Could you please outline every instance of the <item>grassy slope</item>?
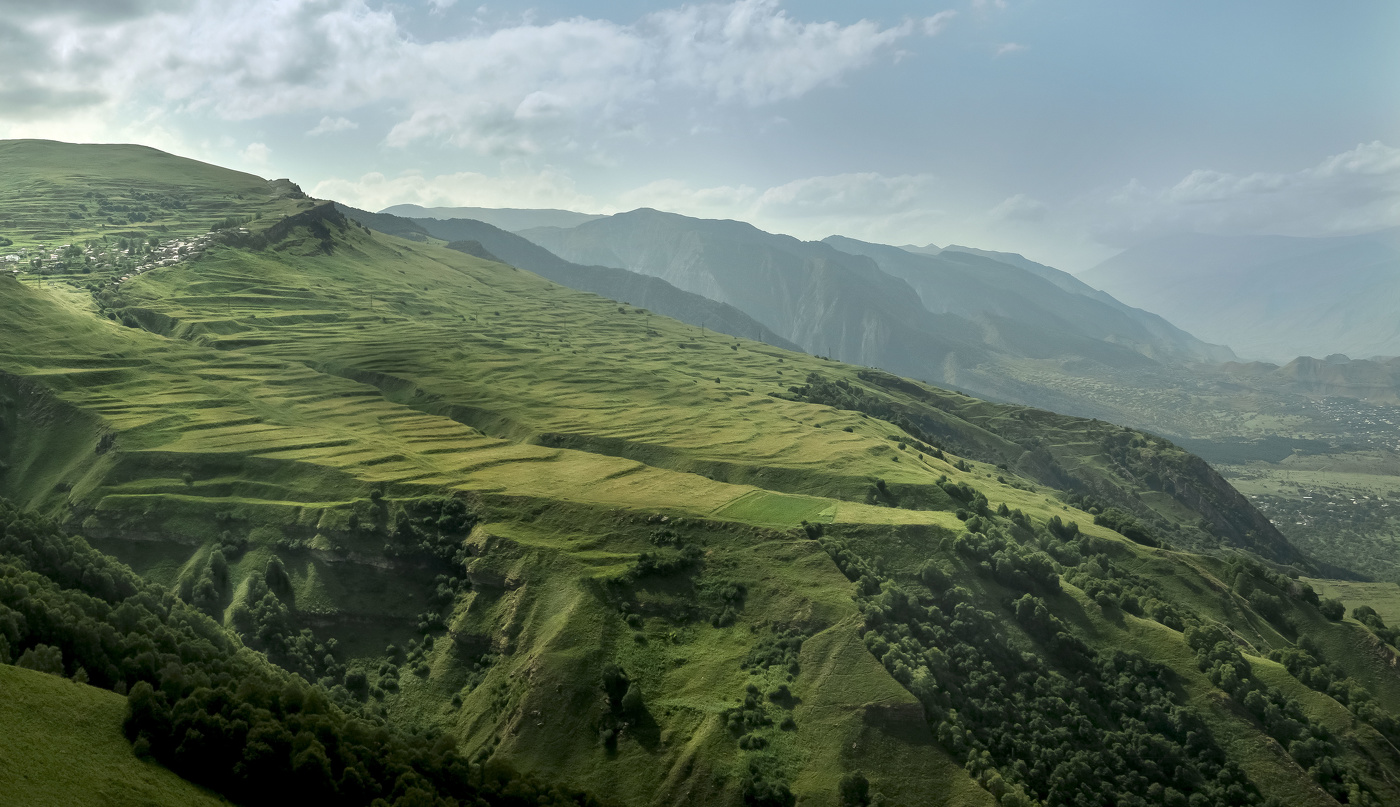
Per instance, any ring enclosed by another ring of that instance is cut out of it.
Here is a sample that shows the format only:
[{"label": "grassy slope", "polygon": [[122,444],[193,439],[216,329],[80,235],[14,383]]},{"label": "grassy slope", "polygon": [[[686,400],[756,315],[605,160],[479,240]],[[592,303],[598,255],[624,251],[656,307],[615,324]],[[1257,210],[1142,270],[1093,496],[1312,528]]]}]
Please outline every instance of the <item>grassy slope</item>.
[{"label": "grassy slope", "polygon": [[137,758],[120,730],[126,711],[125,699],[113,693],[33,671],[0,664],[0,766],[0,803],[20,805],[102,805],[106,807],[161,805],[221,805],[227,802],[185,781],[158,764]]},{"label": "grassy slope", "polygon": [[[304,228],[262,252],[224,247],[191,264],[150,272],[104,300],[161,334],[123,327],[95,315],[88,295],[0,280],[0,427],[8,438],[4,491],[61,514],[147,575],[175,583],[197,572],[220,531],[252,534],[254,547],[234,566],[236,582],[259,570],[273,551],[286,557],[303,618],[339,636],[370,663],[386,640],[403,641],[432,581],[379,555],[384,538],[368,494],[382,486],[394,508],[424,495],[453,491],[474,499],[487,519],[471,534],[475,588],[455,603],[451,630],[464,641],[435,644],[426,678],[403,671],[401,692],[385,701],[395,720],[451,728],[473,749],[634,802],[719,803],[734,798],[747,760],[721,721],[751,679],[739,662],[773,625],[810,631],[795,681],[797,732],[768,731],[772,745],[759,756],[784,772],[802,799],[829,804],[841,772],[859,768],[899,803],[923,802],[930,789],[959,804],[986,797],[929,737],[916,703],[865,650],[849,584],[821,550],[793,529],[801,519],[828,523],[908,575],[961,525],[949,510],[896,510],[863,503],[873,480],[926,489],[946,474],[1037,520],[1074,517],[1047,489],[992,466],[972,462],[967,469],[896,446],[898,428],[854,412],[769,397],[815,372],[863,384],[856,368],[703,332],[453,251],[331,226],[329,256],[309,217]],[[1177,632],[1097,607],[1071,586],[1053,609],[1101,648],[1129,645],[1177,670],[1189,699],[1232,741],[1228,746],[1266,790],[1289,796],[1299,772],[1266,748],[1255,725],[1209,690]],[[1197,556],[1135,546],[1077,513],[1084,531],[1113,541],[1121,562],[1156,580],[1183,607],[1230,625],[1258,656],[1289,643],[1216,579],[1220,564]],[[1055,435],[1060,462],[1112,479],[1091,435],[1062,440],[1084,422],[927,390],[942,403],[929,408],[959,441],[1013,451],[1020,433]],[[605,583],[647,550],[664,513],[668,527],[704,549],[704,565],[692,577],[637,585],[620,606]],[[642,687],[649,717],[608,753],[597,739],[599,669],[619,662]],[[1400,708],[1396,675],[1377,654],[1341,652],[1365,633],[1357,624],[1314,624],[1311,611],[1294,614],[1391,710]],[[710,582],[741,581],[750,593],[733,628],[719,628],[678,611]],[[1007,593],[968,575],[990,610],[1003,611]],[[483,648],[504,654],[475,679],[469,671]],[[913,393],[882,392],[912,407]]]},{"label": "grassy slope", "polygon": [[[0,140],[0,163],[6,167],[0,178],[0,194],[6,201],[0,220],[0,233],[16,243],[3,251],[44,244],[51,246],[137,233],[167,236],[202,233],[229,215],[251,215],[264,205],[271,189],[264,179],[200,162],[172,156],[144,146],[126,145],[78,145],[38,140]],[[152,220],[133,224],[113,211],[111,224],[99,211],[91,192],[106,193],[113,205],[138,206],[153,213]],[[184,207],[161,210],[146,194],[180,197]]]}]

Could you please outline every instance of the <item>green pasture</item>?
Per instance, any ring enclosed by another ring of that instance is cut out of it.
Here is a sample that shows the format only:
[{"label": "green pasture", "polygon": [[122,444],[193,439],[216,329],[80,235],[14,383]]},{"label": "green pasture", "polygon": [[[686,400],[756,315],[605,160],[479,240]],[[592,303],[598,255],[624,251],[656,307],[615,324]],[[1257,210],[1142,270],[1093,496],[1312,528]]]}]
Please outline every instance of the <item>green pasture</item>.
[{"label": "green pasture", "polygon": [[225,805],[229,802],[189,783],[157,763],[137,758],[121,730],[126,713],[126,699],[116,694],[51,675],[0,664],[0,766],[0,803],[18,805],[63,805],[103,807],[127,807]]}]

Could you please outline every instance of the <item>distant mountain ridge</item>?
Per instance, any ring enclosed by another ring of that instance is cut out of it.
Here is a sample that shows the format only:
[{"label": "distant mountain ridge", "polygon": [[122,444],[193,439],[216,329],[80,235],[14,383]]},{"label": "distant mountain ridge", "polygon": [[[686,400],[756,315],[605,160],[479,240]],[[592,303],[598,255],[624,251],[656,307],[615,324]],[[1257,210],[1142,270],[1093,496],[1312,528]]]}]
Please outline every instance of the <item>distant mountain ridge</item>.
[{"label": "distant mountain ridge", "polygon": [[1051,351],[1068,352],[1112,363],[1122,360],[1113,354],[1122,346],[1149,357],[1175,361],[1227,361],[1235,358],[1228,348],[1204,343],[1153,314],[1129,307],[1060,271],[1016,255],[951,246],[932,254],[917,254],[905,249],[863,242],[834,235],[824,241],[846,252],[872,257],[885,272],[909,281],[930,311],[956,313],[991,326],[1008,349],[1020,355],[1046,357]]},{"label": "distant mountain ridge", "polygon": [[523,209],[467,207],[437,207],[427,208],[414,204],[401,204],[382,209],[379,213],[414,219],[436,219],[440,220],[467,219],[481,221],[511,232],[541,226],[571,227],[604,217],[598,214],[590,214],[558,209]]},{"label": "distant mountain ridge", "polygon": [[682,288],[735,306],[809,352],[945,383],[954,383],[960,369],[992,362],[993,357],[973,324],[961,317],[926,310],[908,282],[885,272],[869,257],[847,254],[827,244],[767,233],[744,222],[696,219],[644,208],[589,222],[574,228],[537,228],[519,233],[554,253],[574,262],[620,267],[661,278]]},{"label": "distant mountain ridge", "polygon": [[625,268],[666,279],[679,287],[734,305],[809,351],[884,368],[945,384],[961,384],[987,391],[961,371],[1010,358],[1090,360],[1112,367],[1133,367],[1155,359],[1171,361],[1219,361],[1234,358],[1228,350],[1202,342],[1149,313],[1134,310],[1056,270],[1038,265],[1039,271],[962,249],[942,250],[935,256],[838,237],[815,243],[767,233],[743,222],[696,219],[642,208],[569,228],[534,228],[519,234],[570,260]]},{"label": "distant mountain ridge", "polygon": [[433,238],[448,241],[451,248],[491,260],[498,260],[534,273],[565,286],[621,301],[721,333],[753,339],[787,349],[798,350],[796,346],[736,308],[680,289],[660,279],[622,269],[599,266],[585,266],[566,261],[521,237],[485,222],[465,219],[410,219],[386,213],[372,213],[337,204],[344,214],[377,231],[414,240]]},{"label": "distant mountain ridge", "polygon": [[1301,395],[1323,398],[1338,397],[1393,403],[1400,402],[1400,358],[1364,359],[1352,359],[1340,353],[1321,359],[1305,356],[1299,357],[1283,366],[1260,362],[1246,363],[1227,363],[1220,366],[1225,373],[1244,379],[1258,379],[1265,378],[1275,381],[1279,387]]},{"label": "distant mountain ridge", "polygon": [[1175,235],[1133,247],[1083,273],[1080,278],[1132,305],[1144,306],[1204,339],[1229,344],[1240,356],[1283,363],[1297,357],[1344,353],[1353,357],[1400,356],[1400,321],[1393,313],[1400,308],[1400,227],[1369,234],[1331,238],[1260,236]]}]

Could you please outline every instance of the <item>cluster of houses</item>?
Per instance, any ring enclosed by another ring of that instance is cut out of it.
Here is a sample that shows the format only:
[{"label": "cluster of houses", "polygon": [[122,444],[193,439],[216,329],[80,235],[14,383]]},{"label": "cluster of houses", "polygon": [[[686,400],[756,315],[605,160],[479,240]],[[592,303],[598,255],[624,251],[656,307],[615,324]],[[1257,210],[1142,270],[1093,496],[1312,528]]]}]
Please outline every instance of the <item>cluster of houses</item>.
[{"label": "cluster of houses", "polygon": [[[117,285],[135,276],[150,270],[174,265],[199,256],[215,242],[218,233],[211,231],[200,236],[187,239],[172,239],[154,249],[149,255],[143,256],[143,262],[129,272],[114,280],[112,284]],[[30,250],[22,249],[15,253],[0,255],[0,265],[11,265],[10,273],[18,275],[22,270],[16,265],[26,264],[34,257],[42,257],[46,263],[58,263],[67,259],[71,245],[65,244],[51,251],[41,246],[31,255]],[[89,246],[82,251],[83,257],[100,269],[112,269],[116,252]],[[240,227],[232,231],[240,235],[249,235],[249,229]]]},{"label": "cluster of houses", "polygon": [[[167,242],[151,252],[144,262],[130,272],[113,281],[115,286],[135,276],[150,270],[174,265],[183,261],[199,257],[214,241],[216,233],[210,232],[189,240],[176,239]],[[248,232],[245,228],[239,228],[238,232],[243,235]]]}]

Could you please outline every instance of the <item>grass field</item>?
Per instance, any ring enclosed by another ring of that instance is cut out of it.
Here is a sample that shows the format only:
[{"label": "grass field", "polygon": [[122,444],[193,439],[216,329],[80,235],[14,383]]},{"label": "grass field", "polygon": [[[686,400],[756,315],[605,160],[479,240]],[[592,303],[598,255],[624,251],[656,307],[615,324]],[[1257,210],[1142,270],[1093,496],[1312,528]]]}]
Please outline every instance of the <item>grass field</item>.
[{"label": "grass field", "polygon": [[96,807],[122,807],[227,805],[227,801],[192,785],[156,763],[137,758],[120,730],[126,711],[126,700],[121,696],[54,676],[0,664],[0,766],[0,803],[11,805],[92,805]]},{"label": "grass field", "polygon": [[[1254,659],[1293,642],[1230,591],[1223,560],[1181,551],[1217,534],[1242,536],[1269,525],[1221,516],[1251,512],[1180,450],[1111,425],[990,403],[684,325],[466,254],[371,233],[256,179],[183,163],[159,166],[149,192],[138,179],[152,153],[138,150],[70,174],[39,159],[31,179],[0,179],[0,201],[19,198],[27,182],[57,202],[17,206],[12,231],[51,240],[64,203],[100,174],[113,189],[219,202],[264,218],[197,259],[146,272],[117,286],[100,273],[49,281],[0,279],[0,492],[56,516],[149,578],[176,588],[198,577],[219,541],[246,537],[248,546],[233,558],[226,618],[274,554],[287,566],[298,623],[339,640],[351,667],[399,683],[367,705],[405,727],[449,730],[475,758],[490,757],[631,803],[734,804],[751,762],[778,771],[804,805],[835,805],[835,781],[859,769],[897,803],[990,804],[992,799],[932,737],[919,704],[864,647],[865,621],[845,576],[801,524],[839,536],[913,586],[928,559],[956,568],[982,608],[1004,615],[1014,597],[949,548],[968,515],[941,482],[962,483],[1040,526],[1057,516],[1102,540],[1117,564],[1155,582],[1164,598],[1202,620],[1226,624]],[[1106,607],[1070,585],[1049,604],[1095,648],[1131,647],[1175,671],[1185,700],[1207,715],[1234,758],[1273,794],[1287,796],[1300,774],[1262,740],[1257,727],[1203,678],[1179,631]],[[470,584],[446,608],[447,627],[415,667],[389,673],[385,645],[421,640],[416,622],[437,585],[433,570],[385,550],[397,526],[425,528],[422,503],[462,498],[482,520],[460,537]],[[889,420],[804,400],[789,391],[816,374],[913,413],[939,439],[967,450],[927,451]],[[1380,657],[1353,651],[1367,634],[1357,622],[1312,624],[1315,612],[1288,607],[1387,708],[1400,711],[1400,684]],[[742,750],[723,720],[751,682],[792,686],[792,709],[764,705],[796,729],[762,728],[763,750]],[[643,692],[646,715],[610,748],[600,740],[600,673],[618,663]],[[1068,505],[1052,481],[1128,506],[1175,548],[1138,546]],[[765,638],[790,628],[804,634],[799,668],[749,673],[742,663]],[[642,559],[683,545],[693,550],[672,575],[645,574]],[[211,223],[175,208],[162,223],[195,232]],[[1319,717],[1342,725],[1333,707],[1309,700]]]}]

